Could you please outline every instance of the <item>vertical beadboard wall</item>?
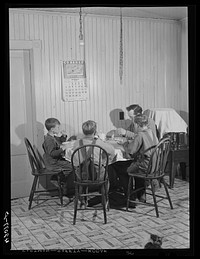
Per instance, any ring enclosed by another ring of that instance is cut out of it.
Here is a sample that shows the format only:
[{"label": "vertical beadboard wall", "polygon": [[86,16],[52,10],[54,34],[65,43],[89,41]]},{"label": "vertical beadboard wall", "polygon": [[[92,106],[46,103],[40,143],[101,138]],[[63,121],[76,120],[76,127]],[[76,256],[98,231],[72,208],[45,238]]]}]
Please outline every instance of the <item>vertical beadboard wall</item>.
[{"label": "vertical beadboard wall", "polygon": [[[124,126],[125,121],[120,121],[116,111],[122,110],[126,113],[125,107],[130,104],[137,103],[141,105],[144,109],[151,107],[169,107],[173,108],[179,112],[181,109],[180,105],[181,61],[181,24],[177,21],[152,19],[123,18],[123,43],[124,63],[123,82],[120,86],[119,73],[119,52],[120,30],[120,21],[119,17],[96,16],[86,15],[83,16],[84,25],[85,47],[79,46],[79,16],[72,14],[69,15],[45,13],[36,11],[18,10],[11,9],[9,15],[9,31],[11,40],[41,40],[42,47],[41,52],[41,87],[40,96],[36,96],[40,101],[40,116],[36,116],[44,123],[45,119],[49,117],[57,117],[65,126],[69,136],[77,133],[81,131],[82,122],[88,119],[94,119],[98,124],[98,129],[107,132],[115,128],[115,126]],[[86,65],[87,84],[89,89],[89,97],[86,101],[64,102],[62,99],[61,82],[61,61],[75,60],[85,59]]]}]

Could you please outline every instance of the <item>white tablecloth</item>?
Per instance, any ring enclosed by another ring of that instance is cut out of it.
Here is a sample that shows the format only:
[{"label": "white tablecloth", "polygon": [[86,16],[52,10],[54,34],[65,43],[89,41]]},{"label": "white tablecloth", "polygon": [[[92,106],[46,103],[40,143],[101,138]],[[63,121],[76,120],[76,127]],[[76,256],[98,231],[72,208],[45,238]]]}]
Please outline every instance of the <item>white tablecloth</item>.
[{"label": "white tablecloth", "polygon": [[152,108],[144,111],[144,115],[145,114],[149,117],[150,117],[154,120],[160,134],[160,138],[162,138],[165,133],[170,132],[187,132],[187,128],[188,126],[184,120],[181,117],[174,109],[168,108]]},{"label": "white tablecloth", "polygon": [[[107,143],[111,144],[115,149],[115,156],[113,160],[108,163],[112,163],[114,162],[127,160],[127,159],[123,157],[123,153],[124,149],[122,145],[118,144],[116,140],[110,140],[112,141],[107,141]],[[69,141],[71,142],[67,142],[61,143],[67,146],[67,150],[66,148],[65,153],[64,157],[66,161],[67,160],[71,162],[71,157],[74,150],[74,145],[75,141]]]}]

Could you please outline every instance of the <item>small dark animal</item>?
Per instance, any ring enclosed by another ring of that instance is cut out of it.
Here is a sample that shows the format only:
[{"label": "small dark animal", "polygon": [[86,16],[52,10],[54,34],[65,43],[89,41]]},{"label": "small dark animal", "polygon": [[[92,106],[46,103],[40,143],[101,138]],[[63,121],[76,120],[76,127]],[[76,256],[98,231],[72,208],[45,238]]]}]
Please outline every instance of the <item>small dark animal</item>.
[{"label": "small dark animal", "polygon": [[146,245],[145,243],[144,249],[162,249],[162,241],[163,237],[160,237],[154,234],[150,234],[150,239],[148,243]]}]

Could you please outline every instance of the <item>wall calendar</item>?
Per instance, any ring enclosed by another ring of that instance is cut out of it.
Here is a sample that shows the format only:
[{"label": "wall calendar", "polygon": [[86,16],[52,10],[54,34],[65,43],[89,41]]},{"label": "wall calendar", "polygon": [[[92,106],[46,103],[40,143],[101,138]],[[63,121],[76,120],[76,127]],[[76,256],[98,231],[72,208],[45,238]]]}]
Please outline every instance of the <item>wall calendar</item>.
[{"label": "wall calendar", "polygon": [[62,63],[62,75],[63,75],[62,79],[63,100],[66,101],[86,100],[87,98],[87,93],[88,91],[86,83],[86,82],[85,61],[84,61],[78,60],[80,61],[66,61]]}]

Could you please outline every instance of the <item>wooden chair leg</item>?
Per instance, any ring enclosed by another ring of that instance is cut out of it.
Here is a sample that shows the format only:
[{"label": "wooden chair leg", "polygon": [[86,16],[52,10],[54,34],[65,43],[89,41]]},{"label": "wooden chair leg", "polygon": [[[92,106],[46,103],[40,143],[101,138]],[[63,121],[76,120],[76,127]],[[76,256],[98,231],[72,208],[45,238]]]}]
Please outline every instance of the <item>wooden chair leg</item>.
[{"label": "wooden chair leg", "polygon": [[129,176],[128,188],[127,195],[127,200],[126,211],[128,211],[130,198],[131,188],[131,182],[132,178],[133,177]]},{"label": "wooden chair leg", "polygon": [[109,182],[107,182],[106,184],[105,182],[105,187],[104,185],[105,189],[106,203],[106,208],[109,212],[110,207],[109,200]]},{"label": "wooden chair leg", "polygon": [[32,203],[35,191],[38,179],[38,176],[35,176],[33,182],[30,194],[29,199],[29,206],[28,208],[30,211]]},{"label": "wooden chair leg", "polygon": [[62,207],[63,205],[63,193],[61,181],[60,175],[58,173],[58,186],[59,196],[61,204]]},{"label": "wooden chair leg", "polygon": [[78,202],[78,195],[79,197],[78,192],[78,187],[76,184],[75,188],[75,192],[74,207],[74,212],[73,225],[77,224],[76,223],[77,210]]},{"label": "wooden chair leg", "polygon": [[154,187],[151,179],[150,181],[151,189],[154,202],[154,206],[156,211],[156,216],[159,217],[158,207],[157,204],[155,192]]},{"label": "wooden chair leg", "polygon": [[104,217],[104,222],[106,225],[107,221],[106,208],[106,194],[105,187],[103,184],[101,188],[102,202]]},{"label": "wooden chair leg", "polygon": [[165,182],[164,178],[162,178],[162,182],[164,186],[167,197],[168,200],[170,205],[171,209],[173,209],[173,207],[169,193],[166,182]]}]

